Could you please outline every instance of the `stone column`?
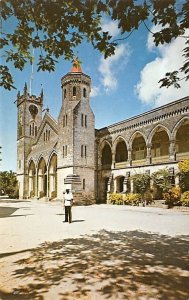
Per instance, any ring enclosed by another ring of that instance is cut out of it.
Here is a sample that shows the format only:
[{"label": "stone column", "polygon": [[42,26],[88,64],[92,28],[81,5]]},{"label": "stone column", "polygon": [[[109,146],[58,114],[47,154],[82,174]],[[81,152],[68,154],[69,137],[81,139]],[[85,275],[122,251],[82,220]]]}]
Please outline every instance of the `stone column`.
[{"label": "stone column", "polygon": [[111,191],[111,185],[113,177],[114,176],[110,175],[107,186],[107,193],[110,193]]},{"label": "stone column", "polygon": [[35,197],[38,197],[38,176],[36,171],[35,180],[35,189],[34,194],[35,192]]},{"label": "stone column", "polygon": [[50,197],[49,192],[49,170],[48,167],[46,172],[47,174],[47,185],[46,190],[47,188],[46,194],[48,199]]},{"label": "stone column", "polygon": [[153,145],[149,144],[147,146],[147,153],[146,160],[146,164],[151,164],[151,146]]},{"label": "stone column", "polygon": [[113,192],[116,193],[117,187],[117,179],[114,179],[113,182]]},{"label": "stone column", "polygon": [[114,169],[115,167],[115,153],[112,153],[112,163],[111,168]]},{"label": "stone column", "polygon": [[170,140],[169,151],[169,160],[174,161],[176,160],[176,145],[175,140]]},{"label": "stone column", "polygon": [[33,182],[33,178],[30,174],[29,179],[29,198],[31,196],[31,192],[33,189],[33,184],[32,180]]},{"label": "stone column", "polygon": [[131,166],[132,164],[132,149],[130,148],[128,148],[128,157],[127,166]]},{"label": "stone column", "polygon": [[40,197],[40,192],[43,191],[43,175],[38,175],[38,197]]},{"label": "stone column", "polygon": [[53,174],[49,174],[49,196],[50,198],[53,190]]},{"label": "stone column", "polygon": [[128,189],[127,184],[128,183],[128,179],[126,178],[125,177],[123,184],[123,192],[126,193]]},{"label": "stone column", "polygon": [[134,191],[134,184],[132,179],[131,178],[130,183],[131,193],[135,192]]}]

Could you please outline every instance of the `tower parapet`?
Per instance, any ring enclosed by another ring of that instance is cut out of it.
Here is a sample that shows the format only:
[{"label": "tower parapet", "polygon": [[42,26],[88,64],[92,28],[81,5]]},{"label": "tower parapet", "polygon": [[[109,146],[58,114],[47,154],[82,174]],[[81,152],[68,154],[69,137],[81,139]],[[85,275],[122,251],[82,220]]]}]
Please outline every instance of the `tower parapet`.
[{"label": "tower parapet", "polygon": [[64,102],[71,101],[80,101],[84,98],[89,101],[89,97],[91,90],[91,78],[83,72],[80,65],[78,61],[74,61],[74,63],[70,71],[66,75],[62,77],[61,81],[63,94],[62,98]]},{"label": "tower parapet", "polygon": [[39,96],[34,95],[30,95],[27,89],[27,85],[25,82],[24,90],[22,95],[21,95],[19,90],[18,92],[16,102],[17,103],[17,107],[23,102],[27,100],[27,101],[35,103],[37,105],[41,105],[42,107],[43,103],[43,88]]}]

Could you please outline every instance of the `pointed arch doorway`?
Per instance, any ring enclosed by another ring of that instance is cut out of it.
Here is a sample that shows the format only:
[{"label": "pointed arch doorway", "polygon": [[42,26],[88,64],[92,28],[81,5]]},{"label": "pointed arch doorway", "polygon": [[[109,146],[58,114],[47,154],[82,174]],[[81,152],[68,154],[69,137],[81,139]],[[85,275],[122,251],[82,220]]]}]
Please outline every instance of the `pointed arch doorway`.
[{"label": "pointed arch doorway", "polygon": [[47,168],[46,163],[44,159],[45,158],[41,158],[38,165],[38,171],[37,175],[38,181],[38,187],[37,185],[38,191],[38,196],[39,198],[46,197],[47,195]]},{"label": "pointed arch doorway", "polygon": [[48,185],[49,183],[49,198],[52,199],[56,197],[57,197],[57,156],[55,153],[51,156],[49,164],[49,169],[48,167],[49,171],[48,175],[49,180]]}]

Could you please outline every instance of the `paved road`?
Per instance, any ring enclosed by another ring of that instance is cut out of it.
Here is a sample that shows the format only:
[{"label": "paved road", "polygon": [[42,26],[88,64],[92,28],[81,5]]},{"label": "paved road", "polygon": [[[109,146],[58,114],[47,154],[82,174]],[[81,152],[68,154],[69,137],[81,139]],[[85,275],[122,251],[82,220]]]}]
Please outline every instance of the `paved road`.
[{"label": "paved road", "polygon": [[64,214],[61,202],[19,201],[0,200],[0,233],[1,237],[0,250],[0,299],[13,299],[17,300],[28,299],[62,300],[129,299],[189,299],[189,289],[187,283],[189,276],[188,262],[189,220],[189,212],[183,212],[145,207],[137,207],[96,205],[85,207],[73,207],[73,224],[63,223]]}]

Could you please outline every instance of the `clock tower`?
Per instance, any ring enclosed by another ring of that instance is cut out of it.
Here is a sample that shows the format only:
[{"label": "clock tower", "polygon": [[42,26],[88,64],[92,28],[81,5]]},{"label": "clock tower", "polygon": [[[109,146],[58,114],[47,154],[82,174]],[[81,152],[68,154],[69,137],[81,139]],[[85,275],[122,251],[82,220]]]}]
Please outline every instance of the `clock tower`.
[{"label": "clock tower", "polygon": [[17,176],[19,187],[20,198],[25,198],[28,196],[27,191],[28,179],[28,175],[26,162],[28,154],[31,150],[31,146],[37,135],[38,129],[41,123],[42,119],[43,95],[43,90],[38,97],[29,94],[27,89],[27,85],[25,84],[23,95],[18,92],[16,101],[17,105],[18,112],[17,119]]}]

